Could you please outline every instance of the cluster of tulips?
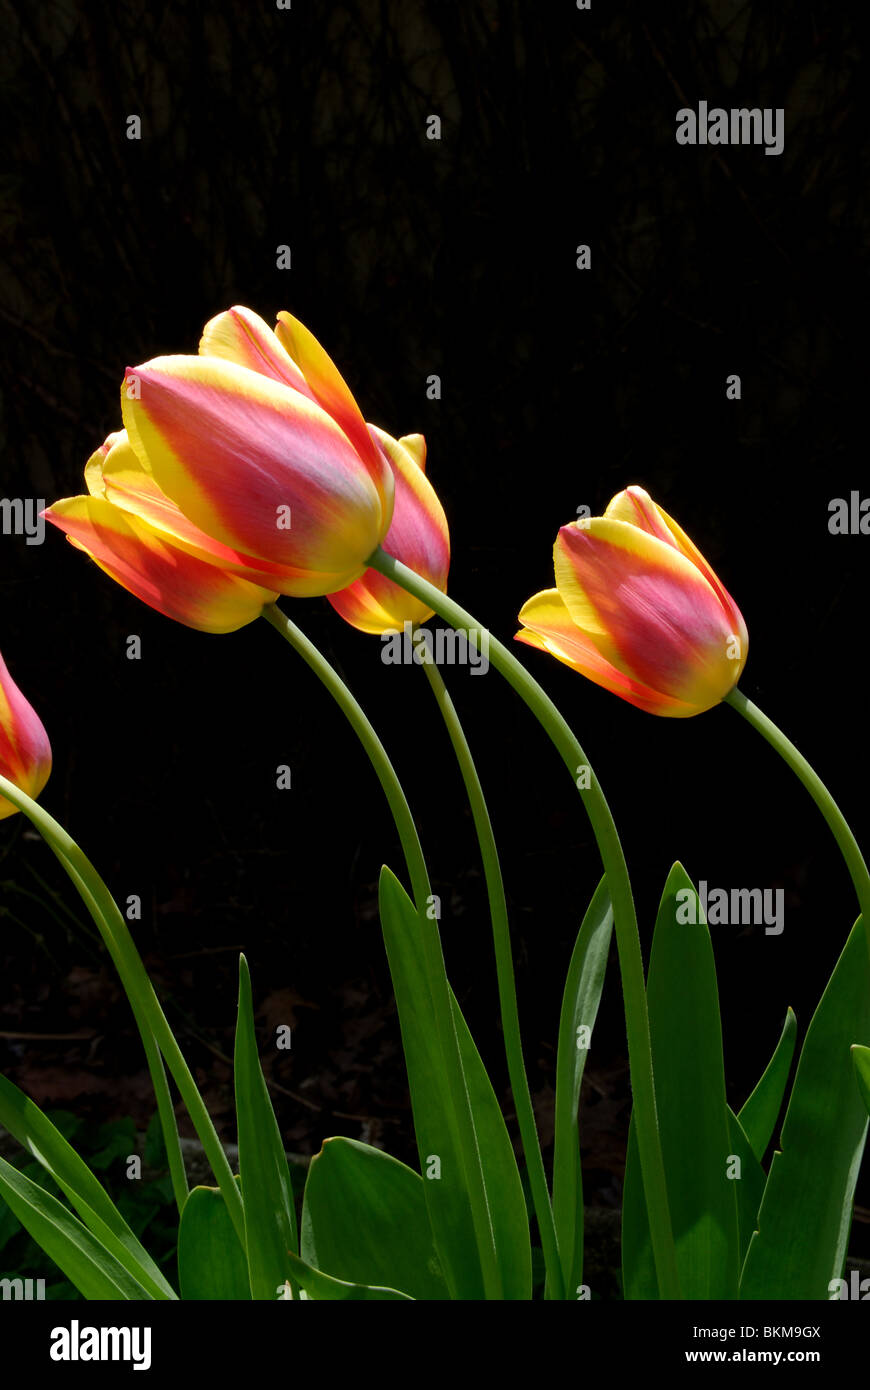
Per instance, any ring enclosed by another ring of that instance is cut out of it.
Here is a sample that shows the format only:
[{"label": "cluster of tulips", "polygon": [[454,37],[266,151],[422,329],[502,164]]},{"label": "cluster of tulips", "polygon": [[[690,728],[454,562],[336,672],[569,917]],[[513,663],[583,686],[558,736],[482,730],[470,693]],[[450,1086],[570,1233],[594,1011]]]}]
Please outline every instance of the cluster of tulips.
[{"label": "cluster of tulips", "polygon": [[[517,640],[559,660],[646,713],[681,719],[729,703],[780,753],[815,801],[842,851],[861,910],[805,1034],[793,1076],[797,1023],[789,1010],[779,1042],[739,1113],[727,1105],[714,955],[701,904],[679,862],[667,876],[645,972],[628,870],[608,802],[572,729],[519,658],[446,593],[450,555],[447,518],[428,477],[423,436],[394,437],[367,422],[335,365],[304,325],[282,311],[274,331],[250,309],[235,306],[207,323],[196,355],[161,356],[127,371],[121,389],[122,426],[95,451],[85,467],[86,494],[56,501],[44,515],[116,582],[170,619],[208,633],[229,633],[263,616],[315,671],[358,735],[391,807],[404,857],[407,885],[385,866],[380,883],[381,925],[397,1002],[421,1170],[417,1172],[358,1140],[330,1138],[310,1164],[299,1224],[288,1165],[258,1058],[250,977],[241,957],[235,1071],[239,1173],[234,1174],[120,911],[92,863],[37,800],[49,777],[52,757],[46,730],[0,660],[0,818],[23,812],[50,845],[98,926],[131,1003],[151,1074],[179,1216],[177,1285],[158,1267],[79,1154],[19,1088],[0,1076],[0,1121],[44,1168],[42,1184],[0,1159],[0,1196],[84,1297],[119,1299],[531,1299],[534,1291],[531,1229],[517,1152],[521,1150],[545,1269],[544,1298],[584,1300],[594,1293],[584,1281],[579,1092],[613,932],[617,940],[633,1100],[624,1189],[622,1271],[626,1299],[842,1298],[851,1210],[870,1107],[870,879],[858,845],[827,789],[794,746],[738,688],[749,637],[739,609],[687,534],[638,486],[628,486],[597,516],[563,525],[554,546],[554,584],[523,604]],[[322,595],[352,627],[381,636],[438,616],[478,646],[485,634],[490,659],[548,733],[577,788],[600,852],[602,868],[568,966],[557,1039],[555,1154],[547,1174],[525,1071],[504,885],[484,794],[462,725],[431,652],[421,662],[454,747],[471,808],[486,880],[503,1029],[519,1142],[514,1142],[446,975],[426,860],[404,790],[373,725],[342,680],[277,600]],[[189,1190],[174,1111],[183,1103],[212,1165],[216,1185]],[[698,911],[680,913],[689,894]]]}]

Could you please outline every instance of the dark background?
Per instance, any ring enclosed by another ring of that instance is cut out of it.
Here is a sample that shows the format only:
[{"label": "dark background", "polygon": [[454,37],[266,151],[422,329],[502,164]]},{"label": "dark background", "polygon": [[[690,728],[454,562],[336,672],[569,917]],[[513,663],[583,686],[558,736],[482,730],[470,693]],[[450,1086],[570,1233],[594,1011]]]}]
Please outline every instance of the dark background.
[{"label": "dark background", "polygon": [[[860,839],[866,833],[865,612],[869,538],[828,534],[828,502],[866,484],[866,353],[869,96],[858,7],[801,3],[598,4],[370,0],[332,4],[102,2],[2,4],[1,71],[0,433],[5,496],[56,498],[81,492],[84,461],[118,423],[123,369],[164,352],[194,352],[205,320],[233,303],[301,317],[340,365],[366,416],[395,435],[420,430],[452,531],[451,593],[506,640],[524,600],[552,582],[551,549],[558,527],[632,482],[644,485],[698,543],[744,612],[751,640],[742,689],[780,722],[829,782]],[[138,943],[225,1138],[232,1135],[232,1036],[239,948],[251,962],[265,1064],[288,1147],[310,1154],[333,1132],[366,1139],[415,1161],[397,1022],[375,908],[380,864],[404,868],[376,779],[343,719],[302,663],[263,622],[221,638],[182,629],[135,601],[49,527],[43,547],[0,537],[0,650],[51,734],[55,770],[41,800],[89,853],[119,899],[142,895]],[[818,813],[780,761],[727,707],[681,722],[644,715],[539,653],[521,650],[585,744],[622,830],[647,953],[658,896],[674,857],[711,886],[784,888],[785,932],[713,927],[731,1102],[742,1104],[793,1005],[802,1033],[856,913],[850,881]],[[46,850],[17,817],[0,826],[0,1068],[44,1105],[147,1123],[150,1087],[128,1008],[103,953]],[[556,1023],[570,947],[600,868],[581,804],[545,737],[494,671],[484,678],[447,670],[489,796],[507,878],[527,1057],[545,1143],[551,1135]],[[449,973],[509,1111],[484,886],[463,792],[421,671],[381,664],[379,643],[344,626],[324,600],[281,601],[341,671],[381,731],[409,792],[439,895]],[[617,1205],[629,1106],[623,1020],[614,959],[584,1083],[584,1161],[593,1202]],[[785,107],[785,149],[677,146],[676,109],[710,105]],[[279,1023],[293,1027],[292,1052],[276,1052],[269,1041]],[[292,766],[292,791],[275,790],[275,768]],[[742,376],[742,400],[726,401],[727,374]],[[575,268],[577,244],[592,246],[592,270]],[[426,400],[428,374],[442,376],[442,400]],[[127,635],[142,637],[142,660],[126,660]],[[442,117],[441,141],[426,140],[428,115]],[[128,115],[141,116],[142,140],[126,139]],[[292,270],[275,268],[280,244],[291,246]]]}]

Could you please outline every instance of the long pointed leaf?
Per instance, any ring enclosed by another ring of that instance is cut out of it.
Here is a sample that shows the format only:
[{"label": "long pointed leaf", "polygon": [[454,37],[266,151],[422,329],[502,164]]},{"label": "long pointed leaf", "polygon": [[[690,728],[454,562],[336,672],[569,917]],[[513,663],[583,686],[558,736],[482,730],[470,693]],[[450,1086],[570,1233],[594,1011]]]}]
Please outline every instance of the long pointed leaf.
[{"label": "long pointed leaf", "polygon": [[[437,1027],[429,989],[420,924],[415,907],[392,872],[384,866],[380,882],[381,923],[397,1002],[428,1212],[439,1261],[454,1298],[483,1299],[484,1293],[466,1178],[451,1119],[453,1107],[442,1070]],[[529,1225],[519,1172],[503,1117],[485,1069],[452,991],[450,997],[470,1106],[505,1299],[530,1299],[532,1282]]]},{"label": "long pointed leaf", "polygon": [[87,1299],[122,1300],[153,1300],[152,1296],[72,1213],[58,1200],[5,1161],[0,1158],[0,1194],[18,1219],[34,1240],[57,1265],[70,1281]]},{"label": "long pointed leaf", "polygon": [[759,1081],[739,1112],[738,1118],[759,1162],[763,1159],[781,1109],[797,1036],[797,1022],[793,1009],[789,1006],[781,1035],[773,1054]]},{"label": "long pointed leaf", "polygon": [[829,1299],[831,1281],[840,1278],[847,1249],[855,1185],[868,1129],[868,1115],[855,1081],[850,1049],[856,1037],[870,1041],[870,969],[862,918],[855,924],[814,1014],[804,1042],[781,1135],[781,1150],[774,1154],[755,1232],[745,1263],[740,1290],[741,1299]]},{"label": "long pointed leaf", "polygon": [[239,1171],[244,1208],[246,1241],[251,1293],[255,1300],[274,1300],[276,1287],[288,1279],[288,1253],[298,1250],[294,1197],[288,1163],[257,1052],[250,977],[244,955],[240,959],[239,1001],[235,1051],[235,1083],[239,1153]]},{"label": "long pointed leaf", "polygon": [[584,917],[573,950],[566,980],[560,1017],[556,1082],[553,1199],[554,1216],[566,1290],[570,1298],[582,1279],[583,1251],[583,1205],[578,1122],[579,1097],[588,1048],[577,1030],[587,1027],[590,1036],[598,1011],[612,934],[613,914],[605,878],[601,879]]},{"label": "long pointed leaf", "polygon": [[870,1113],[870,1047],[859,1045],[853,1045],[851,1049],[852,1058],[859,1090]]},{"label": "long pointed leaf", "polygon": [[741,1269],[753,1235],[757,1227],[758,1213],[763,1196],[766,1180],[766,1175],[754,1151],[737,1115],[728,1107],[727,1113],[730,1139],[732,1166],[734,1157],[739,1159],[740,1167],[739,1176],[732,1179],[737,1201],[740,1261]]},{"label": "long pointed leaf", "polygon": [[136,1280],[149,1290],[155,1299],[175,1299],[177,1295],[147,1251],[138,1240],[97,1179],[75,1150],[33,1101],[9,1080],[0,1075],[0,1122],[39,1163],[64,1193],[85,1225],[118,1260]]},{"label": "long pointed leaf", "polygon": [[[711,940],[698,897],[681,864],[675,863],[668,877],[656,921],[648,975],[649,1014],[657,1106],[681,1288],[685,1299],[734,1299],[737,1294],[739,1271],[739,1231],[728,1122],[716,973]],[[627,1299],[654,1298],[656,1287],[648,1222],[633,1126],[625,1176],[623,1230],[624,1293]]]}]

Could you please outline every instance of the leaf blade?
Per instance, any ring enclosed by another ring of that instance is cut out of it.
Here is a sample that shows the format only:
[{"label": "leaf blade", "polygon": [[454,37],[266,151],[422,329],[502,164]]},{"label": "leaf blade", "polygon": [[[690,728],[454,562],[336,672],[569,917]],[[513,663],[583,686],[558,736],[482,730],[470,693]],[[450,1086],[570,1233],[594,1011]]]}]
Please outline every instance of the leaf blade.
[{"label": "leaf blade", "polygon": [[[684,1299],[736,1299],[739,1274],[739,1235],[736,1194],[727,1174],[730,1150],[718,992],[711,938],[696,891],[679,861],[669,873],[657,915],[648,974],[649,1015],[657,1105],[680,1282]],[[624,1290],[626,1299],[656,1298],[655,1274],[636,1140],[631,1126],[625,1178],[623,1237]]]},{"label": "leaf blade", "polygon": [[410,1296],[398,1290],[387,1287],[365,1285],[341,1280],[314,1268],[298,1256],[291,1254],[290,1265],[294,1280],[310,1299],[317,1301],[414,1301]]},{"label": "leaf blade", "polygon": [[188,1301],[234,1301],[251,1299],[248,1264],[219,1188],[202,1185],[192,1189],[185,1204],[179,1225],[178,1246],[178,1268],[182,1299]]},{"label": "leaf blade", "polygon": [[831,1281],[840,1278],[847,1248],[855,1185],[867,1135],[868,1115],[855,1082],[850,1050],[856,1036],[870,1040],[870,971],[862,918],[857,919],[812,1018],[803,1045],[781,1135],[781,1147],[773,1157],[759,1214],[759,1221],[745,1262],[740,1289],[740,1299],[829,1299]]},{"label": "leaf blade", "polygon": [[309,1265],[347,1282],[398,1288],[415,1299],[444,1300],[450,1296],[437,1259],[421,1176],[381,1150],[352,1139],[328,1138],[310,1165],[303,1206],[300,1255]]},{"label": "leaf blade", "polygon": [[613,913],[606,882],[603,876],[585,914],[577,936],[567,974],[560,1017],[558,1042],[553,1173],[553,1211],[566,1290],[570,1294],[582,1280],[583,1250],[583,1205],[579,1137],[579,1100],[587,1049],[578,1047],[577,1028],[587,1026],[591,1031],[596,1019],[604,980],[613,926]]},{"label": "leaf blade", "polygon": [[797,1019],[789,1005],[781,1035],[769,1062],[756,1086],[739,1111],[737,1117],[757,1159],[762,1160],[769,1144],[780,1112],[796,1043],[797,1031]]},{"label": "leaf blade", "polygon": [[[392,872],[385,865],[380,878],[381,923],[397,1003],[428,1212],[440,1264],[454,1299],[483,1299],[483,1284],[462,1156],[454,1129],[452,1099],[442,1072],[437,1025],[429,989],[420,923],[415,907]],[[475,1126],[477,1154],[483,1172],[494,1243],[506,1300],[531,1298],[532,1274],[530,1234],[522,1185],[507,1128],[487,1074],[452,990],[450,999],[462,1067]]]},{"label": "leaf blade", "polygon": [[137,1300],[153,1301],[153,1297],[100,1242],[85,1225],[55,1198],[0,1157],[0,1194],[27,1231],[85,1298],[116,1301]]},{"label": "leaf blade", "polygon": [[147,1251],[138,1240],[104,1189],[85,1162],[38,1106],[7,1078],[0,1076],[0,1123],[36,1160],[64,1193],[76,1210],[83,1223],[129,1272],[134,1279],[150,1290],[155,1299],[176,1299],[177,1295]]},{"label": "leaf blade", "polygon": [[251,1294],[255,1300],[275,1300],[275,1288],[288,1278],[287,1253],[298,1250],[294,1196],[287,1158],[259,1059],[256,1042],[250,975],[245,957],[240,955],[239,997],[234,1064],[239,1156],[239,1171],[244,1208],[245,1234]]}]

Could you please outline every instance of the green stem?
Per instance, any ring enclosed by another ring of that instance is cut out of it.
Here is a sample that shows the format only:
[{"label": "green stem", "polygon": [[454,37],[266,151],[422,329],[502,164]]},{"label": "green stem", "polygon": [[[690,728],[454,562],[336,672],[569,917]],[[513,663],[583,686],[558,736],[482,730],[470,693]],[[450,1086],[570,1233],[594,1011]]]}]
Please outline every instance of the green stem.
[{"label": "green stem", "polygon": [[665,1299],[681,1298],[656,1109],[651,1046],[643,964],[637,921],[627,867],[616,827],[604,794],[575,735],[547,695],[512,653],[453,600],[379,547],[369,558],[367,564],[423,602],[479,648],[485,641],[493,665],[517,692],[547,732],[575,780],[581,768],[589,770],[589,786],[579,788],[597,842],[612,899],[623,990],[625,1019],[640,1159],[660,1296]]},{"label": "green stem", "polygon": [[500,1007],[508,1069],[547,1273],[547,1282],[554,1299],[564,1299],[564,1286],[554,1219],[523,1055],[506,899],[498,852],[487,805],[474,760],[461,723],[438,667],[421,644],[423,666],[441,713],[459,765],[471,809],[484,870],[492,926]]},{"label": "green stem", "polygon": [[[169,1026],[121,912],[97,871],[73,839],[46,811],[7,779],[0,775],[0,792],[21,809],[39,831],[66,870],[91,914],[112,957],[142,1032],[150,1031],[162,1053],[189,1113],[226,1203],[229,1214],[244,1250],[245,1246],[244,1215],[241,1196],[220,1141],[188,1067]],[[178,1145],[177,1130],[170,1104],[175,1139],[164,1131],[168,1157]],[[168,1116],[164,1100],[161,1119]],[[160,1095],[159,1078],[152,1075]]]},{"label": "green stem", "polygon": [[830,792],[806,759],[774,723],[736,687],[723,700],[747,720],[780,755],[809,793],[828,825],[841,852],[854,886],[870,951],[870,874],[854,834]]},{"label": "green stem", "polygon": [[[135,994],[129,994],[128,998],[142,1042],[154,1090],[176,1206],[181,1217],[189,1192],[175,1114],[167,1080],[163,1058],[147,1019]],[[100,910],[86,884],[72,864],[56,851],[57,855],[95,921],[99,920]],[[104,923],[104,941],[120,978],[124,979],[122,959],[108,924]]]},{"label": "green stem", "polygon": [[431,995],[445,1071],[455,1133],[462,1158],[487,1300],[501,1300],[503,1289],[474,1124],[459,1048],[438,926],[426,916],[431,897],[428,872],[418,834],[404,791],[389,757],[366,714],[330,663],[274,602],[263,607],[262,616],[289,642],[315,673],[343,711],[366,752],[387,799],[401,843],[422,928]]},{"label": "green stem", "polygon": [[274,602],[263,607],[262,615],[297,652],[317,676],[344,713],[366,753],[378,778],[390,809],[400,841],[412,888],[412,895],[419,910],[425,911],[431,891],[428,871],[418,832],[403,789],[385,748],[364,711],[339,675],[318,649]]},{"label": "green stem", "polygon": [[[153,1086],[166,1149],[173,1192],[180,1216],[189,1192],[179,1139],[177,1125],[162,1058],[149,1025],[135,996],[130,994],[129,1000],[143,1045]],[[95,922],[100,920],[100,911],[87,885],[59,846],[47,841],[77,889]],[[116,967],[121,975],[121,964],[116,945],[108,924],[104,922],[101,928],[106,946]]]}]

